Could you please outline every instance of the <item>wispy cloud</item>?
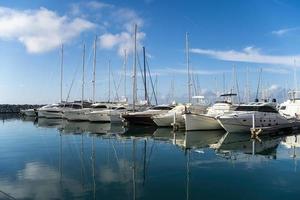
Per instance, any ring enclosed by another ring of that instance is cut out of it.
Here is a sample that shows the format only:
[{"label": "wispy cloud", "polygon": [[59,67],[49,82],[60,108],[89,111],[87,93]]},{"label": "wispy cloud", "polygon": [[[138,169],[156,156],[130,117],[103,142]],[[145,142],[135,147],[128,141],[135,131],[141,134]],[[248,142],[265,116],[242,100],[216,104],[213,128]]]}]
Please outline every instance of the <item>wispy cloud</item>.
[{"label": "wispy cloud", "polygon": [[288,28],[276,30],[272,31],[271,33],[275,35],[280,36],[287,34],[294,31],[300,30],[300,27],[294,27],[292,28]]},{"label": "wispy cloud", "polygon": [[[163,68],[165,69],[160,69],[152,70],[152,72],[158,74],[162,76],[162,75],[167,76],[171,76],[177,74],[187,74],[187,70],[186,69],[172,68]],[[226,73],[231,71],[227,70],[191,70],[190,72],[195,75],[214,75]]]},{"label": "wispy cloud", "polygon": [[91,29],[95,27],[95,24],[85,19],[77,17],[75,18],[71,18],[67,16],[59,16],[56,12],[49,10],[45,8],[41,8],[36,10],[17,10],[5,7],[0,7],[0,39],[5,40],[17,40],[24,44],[28,52],[33,53],[39,53],[48,51],[53,49],[57,47],[62,43],[66,43],[78,36],[83,32]]},{"label": "wispy cloud", "polygon": [[[260,50],[253,47],[247,47],[240,51],[232,50],[224,51],[207,49],[203,49],[195,48],[190,50],[191,52],[197,54],[204,55],[220,60],[228,61],[245,62],[252,63],[273,64],[280,65],[293,66],[295,65],[294,60],[299,61],[300,61],[300,55],[270,55],[261,53]],[[296,62],[296,66],[300,66],[300,62]]]}]

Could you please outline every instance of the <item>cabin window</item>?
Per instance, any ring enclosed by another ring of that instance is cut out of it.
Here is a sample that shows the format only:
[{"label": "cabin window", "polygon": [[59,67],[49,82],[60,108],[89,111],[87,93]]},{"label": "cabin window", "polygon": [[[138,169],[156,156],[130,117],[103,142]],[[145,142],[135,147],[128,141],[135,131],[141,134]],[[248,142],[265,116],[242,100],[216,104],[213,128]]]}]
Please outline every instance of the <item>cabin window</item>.
[{"label": "cabin window", "polygon": [[286,108],[286,106],[282,106],[281,105],[280,110],[285,110]]}]

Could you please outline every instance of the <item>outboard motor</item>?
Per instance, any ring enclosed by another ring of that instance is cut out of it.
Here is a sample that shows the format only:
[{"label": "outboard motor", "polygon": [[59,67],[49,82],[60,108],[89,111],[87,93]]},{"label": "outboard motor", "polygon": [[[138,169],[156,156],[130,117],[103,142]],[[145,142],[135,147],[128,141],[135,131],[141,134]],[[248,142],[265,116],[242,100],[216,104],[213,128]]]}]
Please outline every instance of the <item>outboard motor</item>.
[{"label": "outboard motor", "polygon": [[276,103],[277,101],[274,97],[272,100],[273,103]]}]

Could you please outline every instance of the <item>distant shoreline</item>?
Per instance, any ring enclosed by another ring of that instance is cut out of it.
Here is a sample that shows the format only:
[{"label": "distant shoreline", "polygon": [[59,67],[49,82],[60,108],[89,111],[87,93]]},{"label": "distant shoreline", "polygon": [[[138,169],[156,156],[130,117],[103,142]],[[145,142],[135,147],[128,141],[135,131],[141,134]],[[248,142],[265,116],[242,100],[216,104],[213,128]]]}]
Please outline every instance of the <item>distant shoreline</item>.
[{"label": "distant shoreline", "polygon": [[30,109],[38,108],[43,106],[44,104],[43,105],[35,104],[0,104],[0,111],[1,115],[3,112],[3,114],[8,113],[20,113],[21,110]]}]

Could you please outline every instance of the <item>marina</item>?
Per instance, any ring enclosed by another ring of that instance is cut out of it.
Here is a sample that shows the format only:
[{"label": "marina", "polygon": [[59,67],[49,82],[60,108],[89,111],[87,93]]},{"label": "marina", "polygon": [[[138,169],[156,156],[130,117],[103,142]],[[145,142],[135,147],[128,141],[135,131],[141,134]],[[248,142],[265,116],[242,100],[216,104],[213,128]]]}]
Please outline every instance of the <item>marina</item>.
[{"label": "marina", "polygon": [[180,200],[205,199],[210,200],[229,199],[256,200],[299,199],[300,189],[300,175],[298,164],[300,149],[300,84],[298,80],[300,65],[299,41],[300,27],[300,0],[253,0],[249,1],[235,0],[168,1],[148,0],[56,0],[12,1],[3,0],[0,7],[0,200],[87,199]]}]

